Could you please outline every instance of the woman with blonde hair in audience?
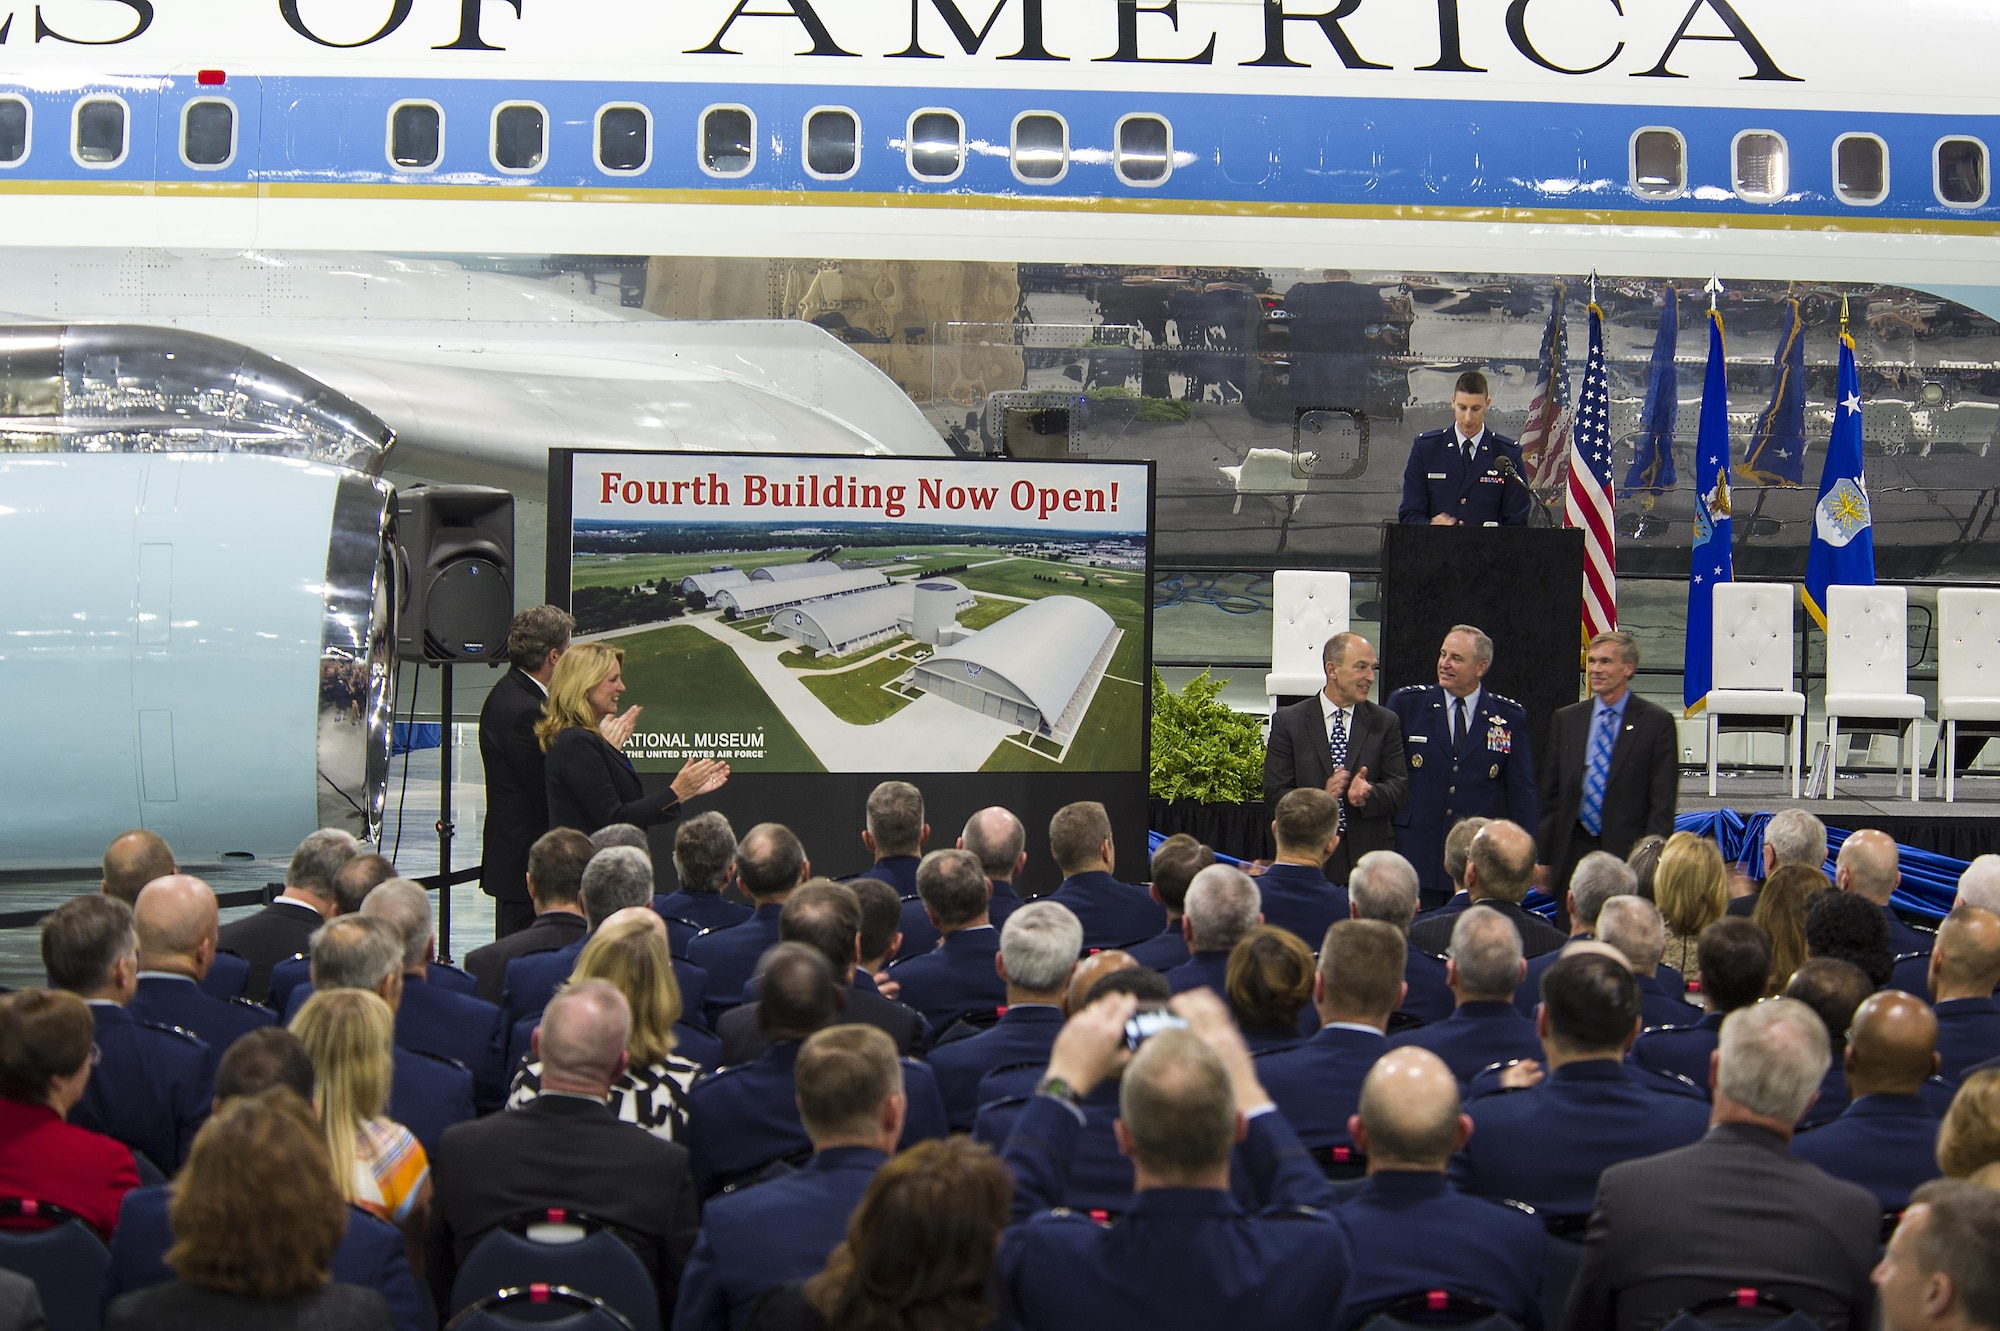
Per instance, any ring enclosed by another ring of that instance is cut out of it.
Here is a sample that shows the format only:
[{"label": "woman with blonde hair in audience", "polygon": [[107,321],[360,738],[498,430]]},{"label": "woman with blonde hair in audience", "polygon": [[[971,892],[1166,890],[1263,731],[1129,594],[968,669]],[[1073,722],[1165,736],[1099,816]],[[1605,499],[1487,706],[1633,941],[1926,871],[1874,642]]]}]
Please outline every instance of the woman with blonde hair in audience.
[{"label": "woman with blonde hair in audience", "polygon": [[[645,906],[610,918],[585,945],[570,976],[570,984],[589,979],[606,980],[626,998],[632,1018],[627,1067],[612,1087],[609,1105],[616,1116],[669,1141],[685,1140],[689,1088],[701,1070],[697,1065],[673,1056],[676,1040],[674,1028],[683,1013],[663,922]],[[541,1093],[541,1064],[531,1060],[514,1079],[509,1108],[520,1107]]]},{"label": "woman with blonde hair in audience", "polygon": [[1808,957],[1805,923],[1810,899],[1813,894],[1829,887],[1825,875],[1817,870],[1797,865],[1780,865],[1766,878],[1751,915],[1752,921],[1765,929],[1772,941],[1772,968],[1766,997],[1781,994],[1793,974]]},{"label": "woman with blonde hair in audience", "polygon": [[314,1067],[316,1107],[326,1142],[334,1184],[343,1199],[398,1227],[403,1232],[413,1272],[422,1272],[422,1238],[430,1209],[432,1188],[425,1150],[407,1128],[385,1116],[394,1073],[394,1015],[388,1004],[372,991],[346,988],[316,992],[294,1017],[289,1027],[306,1049]]},{"label": "woman with blonde hair in audience", "polygon": [[1965,1179],[2000,1191],[2000,1068],[1971,1072],[1959,1087],[1940,1126],[1936,1144],[1936,1161],[1945,1178]]},{"label": "woman with blonde hair in audience", "polygon": [[1654,877],[1654,898],[1665,925],[1665,948],[1662,961],[1693,980],[1698,965],[1697,952],[1700,933],[1726,913],[1728,900],[1726,866],[1715,842],[1688,832],[1676,832],[1664,843]]},{"label": "woman with blonde hair in audience", "polygon": [[1230,953],[1226,971],[1227,1000],[1233,1016],[1253,1052],[1291,1047],[1301,1042],[1298,1013],[1312,1001],[1315,971],[1315,959],[1302,941],[1286,929],[1260,924],[1242,937]]}]

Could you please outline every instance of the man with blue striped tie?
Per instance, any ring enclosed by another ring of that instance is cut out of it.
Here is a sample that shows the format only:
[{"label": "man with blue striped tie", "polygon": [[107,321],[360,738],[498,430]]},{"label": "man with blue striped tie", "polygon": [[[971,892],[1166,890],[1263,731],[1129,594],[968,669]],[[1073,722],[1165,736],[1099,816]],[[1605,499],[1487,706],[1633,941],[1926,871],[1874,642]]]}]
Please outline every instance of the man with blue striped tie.
[{"label": "man with blue striped tie", "polygon": [[1678,780],[1675,724],[1669,712],[1638,697],[1629,687],[1640,660],[1636,643],[1629,633],[1611,632],[1594,637],[1586,652],[1585,672],[1593,698],[1556,711],[1541,773],[1538,885],[1563,902],[1572,869],[1583,856],[1598,848],[1623,857],[1635,841],[1649,834],[1670,835],[1674,829]]}]

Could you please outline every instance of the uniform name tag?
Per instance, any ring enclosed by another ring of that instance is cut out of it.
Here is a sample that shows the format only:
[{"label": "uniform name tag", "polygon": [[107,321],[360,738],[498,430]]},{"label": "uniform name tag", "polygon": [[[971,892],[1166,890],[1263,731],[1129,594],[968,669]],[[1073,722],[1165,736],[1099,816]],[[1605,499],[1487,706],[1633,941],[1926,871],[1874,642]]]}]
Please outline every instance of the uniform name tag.
[{"label": "uniform name tag", "polygon": [[1445,480],[1449,478],[1446,473],[1428,473],[1427,475],[1429,480]]},{"label": "uniform name tag", "polygon": [[1408,743],[1427,743],[1430,736],[1422,735],[1413,735],[1406,737]]}]

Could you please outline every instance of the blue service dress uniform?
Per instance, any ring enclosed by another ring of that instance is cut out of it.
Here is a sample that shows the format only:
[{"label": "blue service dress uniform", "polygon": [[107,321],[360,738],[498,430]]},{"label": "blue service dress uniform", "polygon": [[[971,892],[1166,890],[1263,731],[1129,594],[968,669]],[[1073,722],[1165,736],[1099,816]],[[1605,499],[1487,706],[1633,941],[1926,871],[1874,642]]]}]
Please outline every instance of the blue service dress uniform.
[{"label": "blue service dress uniform", "polygon": [[1855,1098],[1835,1120],[1794,1136],[1793,1153],[1815,1164],[1833,1176],[1862,1186],[1875,1194],[1884,1211],[1899,1211],[1908,1205],[1910,1194],[1920,1185],[1940,1175],[1935,1152],[1940,1118],[1923,1096],[1879,1093]]},{"label": "blue service dress uniform", "polygon": [[1347,1293],[1343,1326],[1360,1327],[1372,1316],[1403,1299],[1439,1289],[1486,1304],[1529,1331],[1542,1327],[1542,1291],[1547,1246],[1542,1224],[1521,1211],[1455,1190],[1443,1172],[1386,1170],[1371,1173],[1341,1204],[1340,1212],[1354,1248],[1354,1276]]},{"label": "blue service dress uniform", "polygon": [[703,934],[688,945],[688,960],[707,974],[707,1003],[697,1008],[683,993],[683,1012],[699,1012],[710,1029],[725,1011],[736,1005],[745,985],[749,982],[763,953],[778,943],[782,903],[773,902],[759,906],[749,919],[730,927]]},{"label": "blue service dress uniform", "polygon": [[1443,844],[1452,824],[1472,816],[1507,819],[1533,832],[1539,826],[1538,801],[1525,707],[1516,701],[1483,687],[1457,746],[1452,743],[1452,699],[1440,685],[1411,685],[1393,692],[1386,704],[1401,721],[1409,770],[1409,799],[1395,819],[1397,850],[1416,867],[1421,892],[1431,901],[1451,892],[1451,883],[1443,869]]},{"label": "blue service dress uniform", "polygon": [[217,1057],[213,1048],[185,1030],[142,1023],[115,1002],[91,1000],[97,1061],[80,1100],[69,1113],[69,1123],[110,1137],[143,1154],[165,1174],[173,1174],[185,1161],[194,1136],[210,1114]]},{"label": "blue service dress uniform", "polygon": [[[1465,456],[1452,426],[1419,434],[1413,443],[1405,474],[1398,519],[1405,525],[1426,525],[1438,514],[1448,515],[1467,525],[1527,526],[1531,498],[1522,477],[1522,457],[1518,443],[1487,428],[1482,434],[1470,459]],[[1513,472],[1510,477],[1500,463],[1503,456]]]},{"label": "blue service dress uniform", "polygon": [[1155,938],[1166,926],[1166,913],[1146,888],[1123,883],[1104,871],[1089,871],[1067,876],[1054,893],[1044,899],[1060,903],[1076,915],[1083,928],[1084,949],[1118,947]]},{"label": "blue service dress uniform", "polygon": [[979,1092],[981,1078],[995,1070],[1011,1066],[1044,1064],[1064,1021],[1061,1009],[1044,1003],[1009,1007],[994,1026],[980,1034],[934,1046],[927,1057],[942,1095],[951,1129],[970,1131],[974,1126],[981,1103]]},{"label": "blue service dress uniform", "polygon": [[1000,949],[1000,931],[989,925],[955,930],[934,950],[892,963],[888,976],[901,987],[897,1000],[922,1014],[935,1036],[963,1014],[992,1011],[1006,1004],[1006,983],[998,975],[995,959]]},{"label": "blue service dress uniform", "polygon": [[210,1046],[218,1058],[241,1036],[275,1023],[276,1017],[267,1007],[245,1001],[219,1001],[206,994],[192,978],[163,972],[141,972],[128,1012],[137,1020],[150,1025],[174,1027],[189,1032]]},{"label": "blue service dress uniform", "polygon": [[1544,1054],[1533,1022],[1520,1015],[1511,1002],[1475,1001],[1460,1003],[1447,1019],[1395,1035],[1389,1042],[1391,1049],[1414,1045],[1432,1051],[1444,1061],[1463,1086],[1491,1065],[1527,1058],[1540,1059]]}]

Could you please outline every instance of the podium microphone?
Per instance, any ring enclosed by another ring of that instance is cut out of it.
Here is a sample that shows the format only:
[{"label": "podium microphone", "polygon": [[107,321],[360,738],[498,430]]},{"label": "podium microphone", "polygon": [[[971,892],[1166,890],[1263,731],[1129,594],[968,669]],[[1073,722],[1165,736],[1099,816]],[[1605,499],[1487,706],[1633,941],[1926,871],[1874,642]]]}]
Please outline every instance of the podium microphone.
[{"label": "podium microphone", "polygon": [[1528,491],[1530,502],[1530,525],[1550,525],[1551,516],[1514,465],[1510,457],[1504,452],[1498,452],[1495,461],[1495,466],[1504,479],[1510,479]]}]

